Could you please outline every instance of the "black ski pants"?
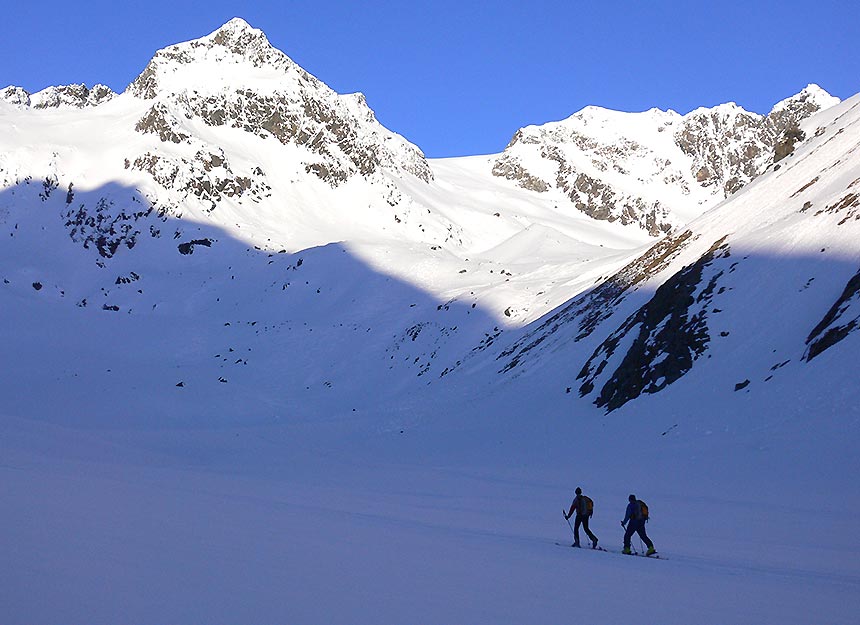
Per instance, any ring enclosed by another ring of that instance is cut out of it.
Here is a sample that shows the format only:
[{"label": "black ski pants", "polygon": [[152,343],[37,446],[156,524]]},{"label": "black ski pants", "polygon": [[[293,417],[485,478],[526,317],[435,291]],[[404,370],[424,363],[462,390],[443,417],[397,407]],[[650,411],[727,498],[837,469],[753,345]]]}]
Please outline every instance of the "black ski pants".
[{"label": "black ski pants", "polygon": [[648,548],[652,548],[653,544],[647,535],[645,528],[645,520],[643,519],[636,520],[630,519],[627,525],[624,537],[624,547],[629,549],[631,545],[631,539],[634,533],[637,533]]},{"label": "black ski pants", "polygon": [[593,544],[598,538],[589,530],[589,516],[577,513],[575,517],[574,528],[574,544],[579,545],[580,542],[579,533],[580,524],[584,528],[585,532]]}]

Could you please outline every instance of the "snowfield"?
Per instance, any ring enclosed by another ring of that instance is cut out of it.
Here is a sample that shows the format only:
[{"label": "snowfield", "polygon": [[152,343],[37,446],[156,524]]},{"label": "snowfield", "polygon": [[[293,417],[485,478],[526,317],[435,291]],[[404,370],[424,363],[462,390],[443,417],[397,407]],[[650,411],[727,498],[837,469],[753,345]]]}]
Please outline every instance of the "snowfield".
[{"label": "snowfield", "polygon": [[[860,376],[860,95],[840,103],[815,86],[773,108],[777,118],[805,105],[796,146],[774,163],[778,124],[729,105],[691,112],[620,113],[591,107],[562,122],[523,129],[504,154],[435,160],[376,122],[362,95],[338,95],[268,45],[262,33],[235,19],[208,37],[163,49],[124,94],[54,88],[33,96],[12,88],[0,92],[0,445],[0,625],[282,623],[313,624],[596,623],[840,625],[857,622],[860,611],[860,459]],[[630,492],[648,503],[658,560],[621,555],[622,521]],[[563,516],[578,485],[596,504],[591,526],[608,552],[569,548],[572,535]],[[577,207],[589,193],[625,210],[607,215]],[[707,143],[726,122],[757,135],[734,134],[725,145]],[[745,150],[755,154],[752,170],[734,158]],[[656,235],[649,214],[672,226]]]},{"label": "snowfield", "polygon": [[[777,418],[772,413],[789,406],[761,405],[764,423],[699,409],[693,414],[640,414],[631,428],[563,413],[544,402],[507,398],[473,402],[453,398],[423,414],[410,405],[400,415],[390,409],[321,420],[139,428],[72,426],[6,416],[3,420],[3,496],[10,503],[4,523],[2,587],[5,623],[129,622],[486,623],[559,622],[574,612],[600,623],[624,623],[636,613],[650,623],[846,623],[857,608],[858,540],[851,530],[857,491],[853,441],[858,419],[831,415],[824,431],[802,406]],[[558,546],[572,538],[560,510],[569,505],[572,484],[581,484],[597,503],[592,528],[606,547],[620,552],[621,520],[629,489],[647,501],[653,514],[648,531],[665,560],[656,561]],[[830,443],[808,443],[811,435]]]}]

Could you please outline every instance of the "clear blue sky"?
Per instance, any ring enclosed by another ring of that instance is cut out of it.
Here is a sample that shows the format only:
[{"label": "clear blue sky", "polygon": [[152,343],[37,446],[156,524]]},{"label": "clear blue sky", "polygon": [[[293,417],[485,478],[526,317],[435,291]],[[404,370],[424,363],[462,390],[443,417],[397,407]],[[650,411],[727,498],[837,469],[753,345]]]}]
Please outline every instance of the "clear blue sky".
[{"label": "clear blue sky", "polygon": [[4,29],[0,45],[0,87],[14,83],[32,92],[50,85],[83,82],[90,86],[101,81],[120,92],[137,76],[157,49],[207,34],[236,15],[265,32],[273,44],[338,92],[363,91],[382,123],[412,140],[431,157],[500,152],[520,126],[563,119],[589,103],[630,112],[655,107],[683,112],[732,100],[752,111],[767,112],[773,104],[814,82],[843,100],[860,90],[860,9],[855,0],[679,2],[579,2],[575,1],[487,2],[463,0],[349,2],[342,0],[250,2],[159,0],[69,2],[3,2]]}]

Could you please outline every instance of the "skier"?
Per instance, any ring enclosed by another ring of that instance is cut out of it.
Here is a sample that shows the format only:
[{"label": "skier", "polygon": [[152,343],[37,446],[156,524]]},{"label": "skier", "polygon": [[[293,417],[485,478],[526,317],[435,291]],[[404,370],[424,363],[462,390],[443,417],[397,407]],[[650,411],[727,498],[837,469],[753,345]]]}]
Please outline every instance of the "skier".
[{"label": "skier", "polygon": [[565,515],[565,519],[569,519],[576,511],[574,526],[574,540],[573,547],[580,547],[579,530],[581,524],[592,543],[592,549],[597,549],[598,539],[589,529],[589,519],[593,512],[593,503],[591,499],[583,495],[580,487],[576,487],[575,492],[576,496],[571,504],[570,509]]},{"label": "skier", "polygon": [[653,543],[646,534],[645,528],[645,524],[648,518],[647,507],[644,503],[638,500],[635,495],[631,494],[628,498],[629,502],[626,509],[625,519],[620,523],[625,527],[623,554],[631,554],[631,539],[634,533],[638,533],[640,537],[647,546],[646,557],[656,553]]}]

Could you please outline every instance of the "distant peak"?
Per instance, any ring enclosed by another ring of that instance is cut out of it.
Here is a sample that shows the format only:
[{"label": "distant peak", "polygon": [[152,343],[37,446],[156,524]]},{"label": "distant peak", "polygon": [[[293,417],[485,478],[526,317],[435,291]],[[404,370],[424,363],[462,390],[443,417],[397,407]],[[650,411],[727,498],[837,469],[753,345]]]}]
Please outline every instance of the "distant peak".
[{"label": "distant peak", "polygon": [[263,31],[252,27],[243,18],[235,17],[205,38],[210,41],[212,45],[220,45],[237,55],[251,58],[259,55],[264,51],[270,51],[272,47]]},{"label": "distant peak", "polygon": [[832,95],[815,83],[810,83],[798,93],[777,103],[771,110],[771,115],[779,114],[783,111],[803,107],[809,109],[807,113],[825,109],[840,103],[840,99]]},{"label": "distant peak", "polygon": [[242,49],[252,42],[262,42],[269,46],[266,36],[261,30],[254,28],[243,19],[238,17],[234,17],[209,35],[213,44],[225,46],[231,48],[234,52],[238,52],[237,45]]},{"label": "distant peak", "polygon": [[257,30],[252,27],[245,20],[240,17],[234,17],[220,27],[216,32],[224,30],[240,31],[251,30]]},{"label": "distant peak", "polygon": [[835,97],[830,94],[824,89],[818,85],[814,83],[810,83],[797,95],[806,95],[818,98],[831,98]]},{"label": "distant peak", "polygon": [[32,94],[20,87],[10,86],[0,90],[0,99],[21,108],[43,109],[48,108],[81,108],[97,106],[114,98],[117,94],[105,85],[97,84],[91,89],[84,84],[73,84],[69,85],[51,86]]},{"label": "distant peak", "polygon": [[684,116],[686,118],[694,118],[700,116],[713,116],[734,117],[740,115],[747,115],[760,116],[756,113],[747,110],[742,106],[733,101],[730,101],[708,107],[705,106],[696,108]]}]

